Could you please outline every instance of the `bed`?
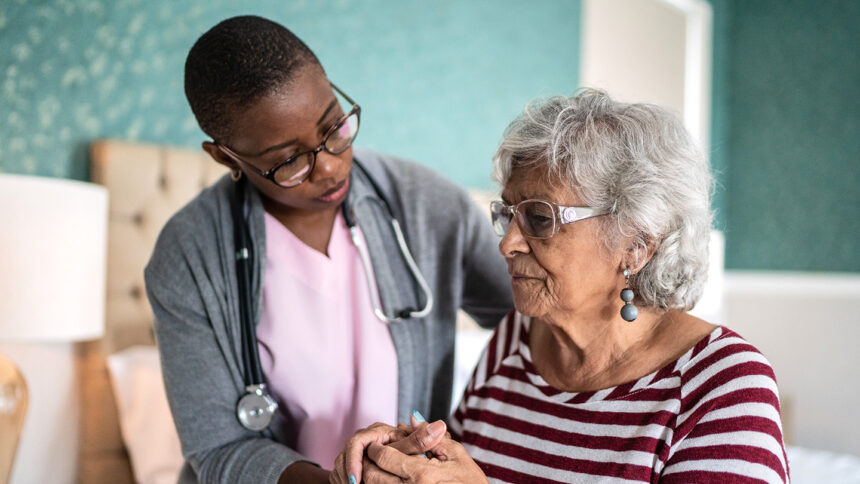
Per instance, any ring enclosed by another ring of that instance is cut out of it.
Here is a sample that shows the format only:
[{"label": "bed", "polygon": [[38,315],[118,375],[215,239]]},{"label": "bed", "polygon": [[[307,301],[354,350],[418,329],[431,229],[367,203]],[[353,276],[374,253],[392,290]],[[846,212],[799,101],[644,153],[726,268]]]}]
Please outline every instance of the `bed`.
[{"label": "bed", "polygon": [[[78,346],[82,404],[80,453],[78,464],[78,482],[124,484],[139,482],[149,484],[175,482],[182,457],[165,399],[152,329],[152,315],[144,290],[143,271],[161,227],[172,214],[204,188],[226,173],[226,169],[214,162],[201,151],[112,140],[98,140],[91,145],[92,180],[108,188],[110,195],[106,323],[105,336],[100,340]],[[860,457],[792,446],[788,450],[795,483],[860,483]],[[488,335],[460,315],[455,386],[459,389],[464,385]],[[478,204],[488,206],[489,193],[472,193]]]}]

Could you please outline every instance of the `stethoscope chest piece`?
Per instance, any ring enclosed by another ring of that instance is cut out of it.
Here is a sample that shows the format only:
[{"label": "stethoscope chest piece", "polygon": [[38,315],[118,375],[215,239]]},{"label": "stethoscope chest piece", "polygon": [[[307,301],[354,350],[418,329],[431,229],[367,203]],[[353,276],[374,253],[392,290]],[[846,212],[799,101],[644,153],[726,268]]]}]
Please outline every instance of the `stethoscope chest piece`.
[{"label": "stethoscope chest piece", "polygon": [[247,392],[239,401],[236,408],[238,418],[241,424],[246,428],[253,431],[260,431],[268,427],[278,406],[274,399],[265,390],[265,384],[247,386]]}]

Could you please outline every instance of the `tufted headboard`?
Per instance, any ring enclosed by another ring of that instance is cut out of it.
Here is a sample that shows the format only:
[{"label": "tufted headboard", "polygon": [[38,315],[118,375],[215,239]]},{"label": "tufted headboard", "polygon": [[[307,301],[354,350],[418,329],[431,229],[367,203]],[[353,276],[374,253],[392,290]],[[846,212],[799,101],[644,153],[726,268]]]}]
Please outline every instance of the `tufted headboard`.
[{"label": "tufted headboard", "polygon": [[82,401],[81,434],[78,483],[133,483],[130,463],[120,434],[116,405],[107,370],[105,356],[137,344],[153,345],[152,314],[144,290],[143,269],[149,258],[159,232],[169,217],[207,186],[224,174],[227,170],[199,150],[100,139],[91,145],[92,181],[107,187],[110,197],[109,208],[108,252],[105,336],[100,340],[83,344],[78,349]]}]

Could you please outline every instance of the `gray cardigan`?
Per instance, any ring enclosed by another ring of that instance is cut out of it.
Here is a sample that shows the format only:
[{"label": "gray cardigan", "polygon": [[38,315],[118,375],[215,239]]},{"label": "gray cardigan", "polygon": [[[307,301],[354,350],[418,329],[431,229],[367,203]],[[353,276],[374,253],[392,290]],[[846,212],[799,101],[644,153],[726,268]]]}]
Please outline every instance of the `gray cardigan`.
[{"label": "gray cardigan", "polygon": [[[185,457],[202,482],[247,483],[274,482],[288,465],[306,458],[286,445],[284,428],[290,424],[279,411],[269,428],[262,432],[249,431],[239,424],[234,407],[244,391],[237,285],[235,272],[233,226],[230,209],[233,182],[226,176],[199,195],[170,219],[161,233],[145,273],[147,293],[155,315],[155,329],[169,403]],[[354,154],[388,200],[403,230],[407,243],[435,298],[433,311],[425,318],[389,324],[398,360],[398,420],[408,422],[411,411],[417,409],[430,419],[446,418],[450,404],[453,373],[456,311],[462,307],[484,327],[494,326],[512,306],[509,278],[487,218],[462,189],[420,165],[356,148]],[[406,306],[423,307],[423,299],[404,266],[380,204],[366,202],[366,196],[375,193],[362,171],[353,166],[347,204],[355,203],[355,217],[367,241],[385,311]],[[259,324],[261,291],[266,255],[264,213],[258,192],[249,189],[249,224],[255,257],[252,279],[254,321]],[[328,468],[334,463],[318,463]]]}]

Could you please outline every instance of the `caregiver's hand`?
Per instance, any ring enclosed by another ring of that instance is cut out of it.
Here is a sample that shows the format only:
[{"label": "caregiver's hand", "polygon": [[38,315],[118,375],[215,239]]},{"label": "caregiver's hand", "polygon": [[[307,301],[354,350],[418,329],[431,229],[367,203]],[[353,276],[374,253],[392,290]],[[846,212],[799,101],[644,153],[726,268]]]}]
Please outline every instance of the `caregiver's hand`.
[{"label": "caregiver's hand", "polygon": [[[356,484],[361,478],[363,470],[363,462],[365,450],[369,444],[388,445],[405,455],[422,454],[437,445],[446,435],[446,426],[442,420],[430,424],[418,422],[412,417],[412,427],[400,423],[397,428],[381,423],[377,423],[357,432],[347,441],[344,449],[335,460],[334,467],[329,477],[329,483],[334,484]],[[351,481],[349,476],[354,476],[355,480]]]},{"label": "caregiver's hand", "polygon": [[474,484],[488,482],[486,476],[460,443],[446,437],[431,450],[433,458],[428,459],[408,455],[390,446],[371,443],[366,451],[371,462],[364,465],[364,482],[368,484],[411,483],[423,484],[452,483]]}]

